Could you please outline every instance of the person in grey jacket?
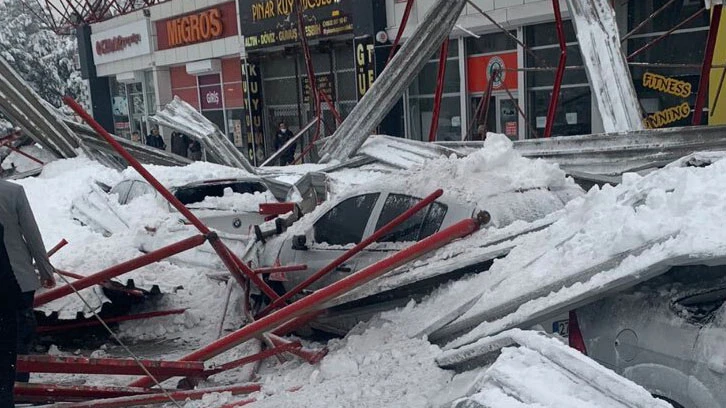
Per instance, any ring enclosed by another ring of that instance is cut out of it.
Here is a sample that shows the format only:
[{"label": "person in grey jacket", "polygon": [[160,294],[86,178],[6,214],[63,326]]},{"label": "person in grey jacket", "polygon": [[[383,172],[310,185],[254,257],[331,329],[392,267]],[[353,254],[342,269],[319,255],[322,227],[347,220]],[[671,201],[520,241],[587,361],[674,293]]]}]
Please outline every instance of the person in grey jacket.
[{"label": "person in grey jacket", "polygon": [[[21,353],[26,353],[35,328],[35,322],[32,310],[35,291],[41,287],[50,288],[55,287],[54,270],[48,259],[43,241],[32,211],[22,186],[5,181],[0,180],[0,407],[13,406],[13,388],[15,380],[15,361],[19,344]],[[27,381],[27,377],[19,379]]]}]

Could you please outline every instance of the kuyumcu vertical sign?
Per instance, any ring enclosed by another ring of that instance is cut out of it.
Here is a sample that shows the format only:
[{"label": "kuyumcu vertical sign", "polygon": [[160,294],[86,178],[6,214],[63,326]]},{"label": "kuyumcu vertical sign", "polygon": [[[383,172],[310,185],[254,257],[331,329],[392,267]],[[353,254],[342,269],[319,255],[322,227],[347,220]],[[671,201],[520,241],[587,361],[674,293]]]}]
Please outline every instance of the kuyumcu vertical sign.
[{"label": "kuyumcu vertical sign", "polygon": [[199,10],[189,13],[156,22],[158,49],[163,50],[205,42],[237,35],[236,7],[234,2],[228,2],[217,6]]},{"label": "kuyumcu vertical sign", "polygon": [[103,31],[96,33],[92,33],[91,38],[93,50],[94,63],[97,65],[105,64],[148,54],[152,52],[149,34],[149,28],[147,19],[138,21],[123,25],[110,30]]}]

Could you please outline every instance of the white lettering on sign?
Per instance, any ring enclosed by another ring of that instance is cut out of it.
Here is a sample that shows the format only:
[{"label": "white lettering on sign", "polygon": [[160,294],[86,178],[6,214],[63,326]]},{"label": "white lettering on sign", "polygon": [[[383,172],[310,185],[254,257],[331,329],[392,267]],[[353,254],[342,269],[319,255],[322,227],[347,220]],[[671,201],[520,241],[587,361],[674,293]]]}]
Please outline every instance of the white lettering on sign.
[{"label": "white lettering on sign", "polygon": [[218,92],[216,91],[208,91],[206,95],[206,100],[208,104],[212,104],[217,105],[220,103],[220,96]]}]

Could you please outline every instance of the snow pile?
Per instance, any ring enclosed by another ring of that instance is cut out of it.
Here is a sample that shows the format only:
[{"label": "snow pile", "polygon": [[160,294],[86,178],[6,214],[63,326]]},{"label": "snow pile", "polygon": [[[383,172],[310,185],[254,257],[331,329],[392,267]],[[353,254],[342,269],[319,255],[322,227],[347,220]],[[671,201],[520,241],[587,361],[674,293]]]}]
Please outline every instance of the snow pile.
[{"label": "snow pile", "polygon": [[[36,169],[42,166],[42,165],[35,161],[14,151],[12,151],[2,162],[2,169],[6,171],[15,168],[16,172],[21,173]],[[30,155],[43,162],[48,163],[56,159],[54,155],[43,149],[37,145],[31,145],[29,146],[24,146],[19,149],[23,152]]]},{"label": "snow pile", "polygon": [[233,192],[231,188],[225,188],[223,197],[207,196],[203,201],[187,205],[188,208],[197,209],[210,209],[226,211],[259,213],[259,204],[273,202],[277,202],[273,194],[268,191],[262,193],[258,192],[251,194],[242,194]]},{"label": "snow pile", "polygon": [[[496,261],[490,270],[469,280],[470,287],[480,288],[480,301],[454,324],[463,327],[479,323],[489,315],[489,311],[505,308],[513,303],[519,309],[500,320],[485,323],[451,345],[456,346],[473,341],[482,336],[496,333],[526,320],[532,313],[600,289],[620,279],[647,271],[654,265],[678,258],[675,262],[700,262],[726,256],[726,231],[721,227],[726,221],[726,192],[720,186],[726,182],[726,160],[719,160],[705,168],[671,166],[643,177],[633,174],[626,174],[621,185],[614,187],[594,188],[583,198],[570,202],[563,217],[547,229],[525,236],[506,258]],[[592,276],[583,282],[571,281],[577,274],[592,270]],[[555,287],[555,293],[543,293],[542,288]],[[524,299],[521,305],[516,304],[516,299]],[[633,256],[626,255],[637,249]]]},{"label": "snow pile", "polygon": [[[262,399],[254,407],[298,407],[315,408],[373,407],[380,408],[425,407],[450,380],[451,373],[436,367],[433,357],[439,352],[439,348],[423,340],[409,338],[397,325],[379,319],[366,326],[361,326],[342,340],[333,340],[327,344],[331,352],[317,367],[298,362],[291,362],[279,367],[270,368],[270,372],[264,375],[262,381],[265,385],[261,394],[252,396]],[[300,386],[297,392],[285,392]]]}]

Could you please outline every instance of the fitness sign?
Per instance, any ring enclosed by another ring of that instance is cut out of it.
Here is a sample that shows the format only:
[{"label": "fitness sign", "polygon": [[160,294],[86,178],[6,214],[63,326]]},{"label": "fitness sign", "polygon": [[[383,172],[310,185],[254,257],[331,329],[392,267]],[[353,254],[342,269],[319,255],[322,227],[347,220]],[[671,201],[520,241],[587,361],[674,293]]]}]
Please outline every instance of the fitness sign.
[{"label": "fitness sign", "polygon": [[308,39],[324,38],[353,32],[353,25],[351,16],[352,0],[239,0],[239,8],[241,33],[245,39],[245,46],[247,50],[253,50],[294,43],[298,41],[297,14],[296,4],[302,4],[305,34]]},{"label": "fitness sign", "polygon": [[[681,98],[689,98],[692,92],[692,84],[688,82],[673,78],[667,77],[657,74],[647,72],[643,75],[642,82],[643,87]],[[691,113],[691,108],[688,101],[683,101],[682,103],[650,114],[645,118],[645,125],[647,129],[660,128],[688,117]]]}]

